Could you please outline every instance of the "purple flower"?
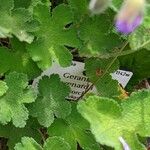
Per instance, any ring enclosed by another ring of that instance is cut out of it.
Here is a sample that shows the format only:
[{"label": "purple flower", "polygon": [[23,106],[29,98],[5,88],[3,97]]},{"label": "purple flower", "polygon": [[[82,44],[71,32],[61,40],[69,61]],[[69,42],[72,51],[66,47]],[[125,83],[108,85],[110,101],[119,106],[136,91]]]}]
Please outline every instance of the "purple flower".
[{"label": "purple flower", "polygon": [[125,34],[128,34],[132,32],[142,23],[143,17],[141,16],[137,16],[132,22],[128,22],[128,20],[117,20],[116,23],[116,28],[118,32],[121,32]]},{"label": "purple flower", "polygon": [[128,144],[126,142],[122,137],[119,137],[119,140],[123,146],[123,149],[126,150],[130,150],[130,148]]},{"label": "purple flower", "polygon": [[115,25],[118,32],[121,32],[125,34],[128,34],[132,32],[142,23],[144,12],[145,4],[145,0],[125,0],[117,16]]}]

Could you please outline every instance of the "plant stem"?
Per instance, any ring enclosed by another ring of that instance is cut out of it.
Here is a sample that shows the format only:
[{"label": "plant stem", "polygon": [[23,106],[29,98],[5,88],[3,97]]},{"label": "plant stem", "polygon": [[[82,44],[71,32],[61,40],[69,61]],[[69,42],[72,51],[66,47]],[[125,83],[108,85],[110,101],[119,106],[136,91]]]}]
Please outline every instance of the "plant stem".
[{"label": "plant stem", "polygon": [[128,41],[126,42],[125,43],[118,53],[111,62],[106,68],[105,72],[103,73],[101,77],[96,80],[89,88],[85,89],[85,90],[82,94],[77,100],[80,100],[85,94],[89,92],[92,87],[102,78],[106,75],[107,72],[111,67],[118,57],[118,55],[119,57],[121,52],[122,54],[122,52],[127,45],[128,45]]}]

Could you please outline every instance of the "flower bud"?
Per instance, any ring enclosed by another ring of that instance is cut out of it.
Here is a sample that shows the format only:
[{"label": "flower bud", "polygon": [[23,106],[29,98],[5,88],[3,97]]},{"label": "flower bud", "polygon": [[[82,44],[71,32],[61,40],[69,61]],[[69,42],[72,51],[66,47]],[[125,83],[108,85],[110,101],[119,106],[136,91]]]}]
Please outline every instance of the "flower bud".
[{"label": "flower bud", "polygon": [[98,14],[102,12],[108,7],[111,2],[111,0],[91,0],[89,4],[89,8],[92,13],[94,14]]},{"label": "flower bud", "polygon": [[127,34],[132,32],[141,24],[143,20],[145,4],[145,0],[125,0],[117,16],[116,25],[117,31]]}]

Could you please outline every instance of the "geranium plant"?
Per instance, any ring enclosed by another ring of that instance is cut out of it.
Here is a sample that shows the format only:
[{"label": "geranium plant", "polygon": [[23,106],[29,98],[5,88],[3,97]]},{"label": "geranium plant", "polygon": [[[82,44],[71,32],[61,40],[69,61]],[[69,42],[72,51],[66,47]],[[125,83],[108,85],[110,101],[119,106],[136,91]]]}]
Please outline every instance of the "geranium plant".
[{"label": "geranium plant", "polygon": [[[112,149],[119,150],[146,150],[148,146],[147,138],[150,137],[150,88],[149,84],[150,70],[150,0],[140,0],[44,0],[0,0],[0,149],[4,150],[8,149],[21,150],[75,150],[79,149],[90,150],[108,150]],[[63,82],[57,73],[50,76],[43,76],[39,81],[37,86],[38,92],[33,88],[32,84],[35,78],[41,75],[43,71],[51,67],[54,61],[64,68],[71,66],[72,60],[76,60],[77,57],[85,63],[85,74],[92,85],[86,89],[76,101],[66,99],[69,95],[70,91],[70,87]],[[125,89],[115,80],[113,80],[110,74],[118,69],[130,71],[134,74]],[[89,92],[92,86],[96,87],[98,93],[93,93]],[[143,85],[138,84],[142,81]]]}]

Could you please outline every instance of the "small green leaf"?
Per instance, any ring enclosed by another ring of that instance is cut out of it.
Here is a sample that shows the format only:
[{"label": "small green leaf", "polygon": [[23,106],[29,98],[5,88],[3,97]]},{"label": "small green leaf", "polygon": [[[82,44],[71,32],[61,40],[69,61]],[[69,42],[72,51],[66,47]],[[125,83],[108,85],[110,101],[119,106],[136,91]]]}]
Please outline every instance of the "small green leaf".
[{"label": "small green leaf", "polygon": [[32,88],[28,86],[28,80],[26,75],[24,74],[20,74],[15,72],[13,73],[9,73],[11,74],[7,75],[5,80],[6,84],[8,87],[8,89],[4,96],[0,97],[0,123],[4,124],[4,125],[11,121],[12,121],[15,126],[18,127],[23,127],[26,125],[26,121],[28,118],[28,111],[24,104],[25,103],[31,103],[35,101],[35,94]]},{"label": "small green leaf", "polygon": [[50,136],[59,136],[65,139],[65,141],[67,141],[71,147],[71,150],[77,150],[77,143],[79,143],[79,144],[82,149],[95,150],[100,150],[100,147],[96,142],[89,130],[89,123],[78,113],[76,108],[76,104],[73,104],[72,106],[72,110],[71,114],[67,117],[66,116],[65,120],[61,119],[55,119],[54,123],[48,128],[48,132]]},{"label": "small green leaf", "polygon": [[146,148],[138,141],[138,137],[137,134],[138,134],[143,137],[149,137],[150,135],[150,126],[149,128],[150,120],[150,111],[149,113],[150,105],[150,93],[149,89],[144,91],[140,91],[136,93],[133,93],[129,98],[124,101],[123,101],[120,106],[115,100],[102,97],[95,96],[91,96],[86,99],[86,101],[83,101],[79,102],[78,106],[78,110],[82,115],[84,118],[88,120],[91,126],[91,130],[93,134],[94,134],[97,141],[101,144],[109,146],[115,148],[115,150],[121,150],[122,146],[119,140],[121,136],[128,144],[131,149],[136,150],[146,150]]},{"label": "small green leaf", "polygon": [[49,127],[54,120],[54,115],[59,118],[64,118],[70,114],[71,110],[71,106],[70,102],[65,99],[69,94],[70,90],[68,86],[64,83],[60,81],[60,79],[58,75],[51,75],[50,78],[46,76],[43,77],[39,82],[38,88],[39,92],[38,96],[35,102],[30,107],[30,113],[33,117],[37,117],[38,120],[40,124],[46,127]]},{"label": "small green leaf", "polygon": [[44,144],[43,148],[32,138],[27,137],[23,137],[21,141],[22,141],[21,143],[17,143],[14,149],[17,150],[71,150],[69,144],[64,141],[65,140],[59,137],[52,137],[48,138]]}]

